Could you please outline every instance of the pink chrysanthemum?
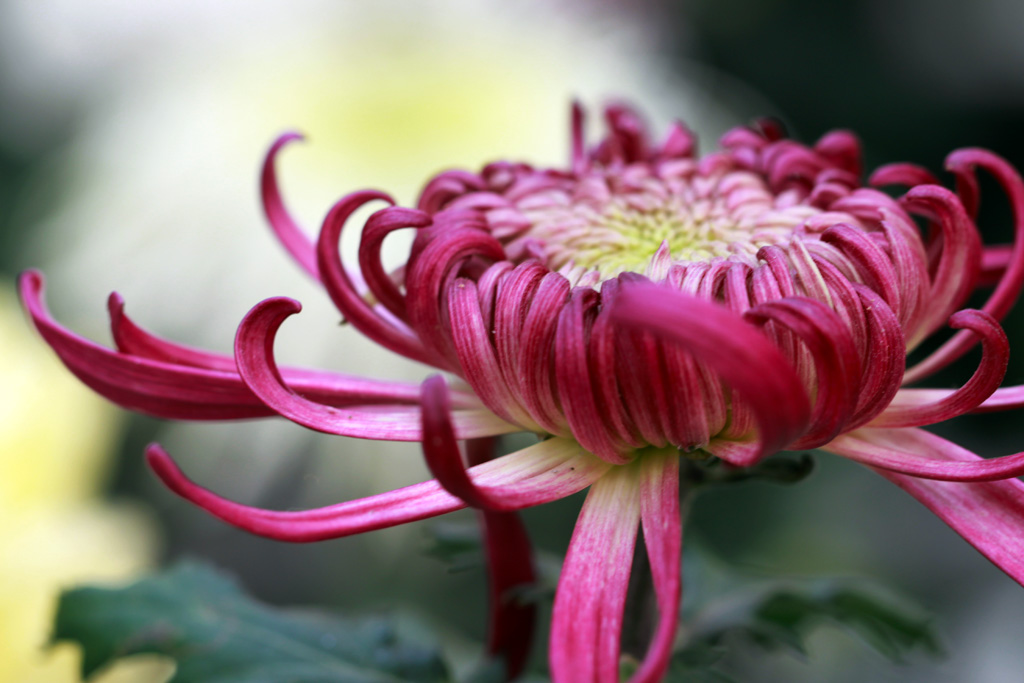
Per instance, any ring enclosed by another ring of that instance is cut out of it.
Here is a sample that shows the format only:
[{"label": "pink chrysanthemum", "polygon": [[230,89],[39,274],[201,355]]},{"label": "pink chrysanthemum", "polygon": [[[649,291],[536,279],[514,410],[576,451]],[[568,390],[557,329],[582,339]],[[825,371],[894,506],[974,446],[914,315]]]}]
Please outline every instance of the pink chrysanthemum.
[{"label": "pink chrysanthemum", "polygon": [[[955,151],[946,161],[958,188],[950,192],[924,169],[899,163],[875,171],[868,184],[910,187],[898,200],[861,184],[860,150],[853,134],[833,131],[810,148],[789,140],[772,123],[726,133],[722,150],[698,158],[688,129],[676,124],[662,144],[652,144],[636,114],[616,105],[605,112],[610,134],[593,149],[583,143],[583,110],[574,107],[571,166],[557,171],[502,161],[475,172],[447,171],[429,181],[415,209],[396,207],[386,194],[367,190],[346,196],[329,211],[315,245],[303,235],[282,205],[272,167],[279,149],[297,135],[283,135],[271,149],[262,172],[263,200],[271,225],[298,263],[322,284],[347,321],[382,346],[457,377],[451,388],[438,374],[415,386],[277,366],[272,351],[277,329],[300,305],[284,298],[257,304],[239,326],[233,359],[157,339],[129,321],[116,294],[109,301],[117,352],[97,346],[60,327],[43,308],[41,275],[29,271],[21,282],[23,300],[41,333],[73,372],[102,395],[126,407],[166,418],[212,420],[279,415],[318,431],[348,436],[421,442],[435,481],[317,510],[275,513],[228,501],[188,480],[158,445],[148,450],[149,463],[173,491],[240,528],[290,542],[334,538],[429,517],[470,505],[485,510],[494,578],[492,649],[504,653],[514,674],[522,665],[529,614],[501,599],[502,588],[530,579],[528,545],[511,511],[590,489],[566,557],[555,600],[550,655],[555,681],[618,681],[621,625],[637,530],[643,533],[659,609],[658,624],[634,681],[658,681],[669,663],[680,601],[680,460],[716,457],[735,467],[748,467],[779,450],[820,448],[870,466],[920,500],[1019,583],[1024,576],[1024,453],[986,460],[920,428],[964,413],[1024,406],[1024,387],[1001,387],[1010,349],[999,323],[1024,286],[1024,183],[1004,160],[979,148]],[[978,167],[994,176],[1010,198],[1017,227],[1013,246],[983,248],[975,224]],[[980,340],[983,360],[970,380],[957,390],[903,389],[959,358]],[[457,440],[469,439],[475,453],[483,438],[523,430],[541,435],[537,444],[493,460],[476,454],[467,470]],[[370,200],[390,203],[365,221],[355,270],[343,265],[337,244],[347,217]],[[408,259],[397,272],[386,272],[379,258],[386,235],[408,227],[417,231]],[[907,353],[945,325],[960,330],[918,364],[906,370]],[[959,308],[977,288],[995,285],[982,310]]]}]

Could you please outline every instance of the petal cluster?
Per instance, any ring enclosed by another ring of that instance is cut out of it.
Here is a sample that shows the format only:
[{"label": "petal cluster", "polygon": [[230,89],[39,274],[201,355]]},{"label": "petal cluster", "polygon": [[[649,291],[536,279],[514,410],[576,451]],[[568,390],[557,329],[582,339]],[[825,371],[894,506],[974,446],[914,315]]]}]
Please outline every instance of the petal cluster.
[{"label": "petal cluster", "polygon": [[[882,167],[864,185],[859,141],[848,131],[831,132],[809,147],[788,139],[773,121],[727,132],[719,150],[699,157],[692,133],[677,123],[660,143],[651,140],[638,114],[620,104],[606,109],[607,136],[590,147],[583,137],[584,111],[573,107],[570,164],[558,170],[501,160],[478,171],[446,170],[427,183],[415,208],[398,207],[386,193],[367,190],[346,195],[330,209],[315,240],[308,237],[290,216],[279,193],[273,164],[282,147],[300,136],[285,133],[269,150],[260,180],[264,207],[273,230],[300,267],[317,280],[349,323],[384,348],[442,371],[419,386],[278,366],[273,351],[278,328],[301,307],[287,298],[257,303],[238,327],[233,356],[220,356],[159,339],[130,321],[117,294],[109,302],[115,350],[85,340],[58,324],[44,308],[42,275],[28,271],[20,282],[24,304],[44,338],[82,382],[127,408],[171,419],[237,419],[277,415],[326,434],[420,442],[434,481],[313,511],[264,511],[223,499],[188,479],[156,444],[146,454],[154,470],[176,493],[240,528],[283,541],[315,541],[391,526],[470,506],[481,510],[492,574],[491,653],[503,655],[513,677],[524,665],[533,610],[509,602],[509,588],[533,580],[528,540],[513,511],[590,489],[563,567],[553,618],[550,670],[557,681],[617,681],[621,624],[637,533],[642,531],[659,611],[648,652],[633,680],[658,681],[666,671],[678,618],[681,544],[680,458],[719,458],[736,467],[750,466],[782,449],[822,448],[872,467],[914,495],[1018,581],[1024,582],[1024,515],[1017,476],[1024,472],[1024,453],[986,460],[919,428],[966,413],[1024,406],[1024,387],[1002,387],[1010,346],[1000,323],[1024,287],[1024,182],[1008,163],[986,150],[959,149],[946,160],[956,185],[949,190],[926,170],[903,163]],[[1014,244],[983,247],[976,224],[979,169],[995,177],[1015,211]],[[982,359],[968,383],[951,390],[904,388],[959,359],[980,341]],[[362,224],[353,267],[340,254],[341,236],[356,211],[373,202],[383,205]],[[416,232],[408,256],[398,270],[385,269],[381,256],[386,237],[399,229]],[[515,431],[535,432],[538,444],[491,460],[492,437]],[[908,370],[907,354],[947,326],[958,331]],[[981,309],[962,308],[969,296],[990,287]]]}]

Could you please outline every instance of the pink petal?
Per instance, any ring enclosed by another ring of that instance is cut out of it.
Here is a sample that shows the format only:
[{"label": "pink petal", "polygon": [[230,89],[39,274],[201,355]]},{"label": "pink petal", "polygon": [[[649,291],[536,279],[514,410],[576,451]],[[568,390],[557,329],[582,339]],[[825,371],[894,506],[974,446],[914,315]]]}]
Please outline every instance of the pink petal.
[{"label": "pink petal", "polygon": [[451,360],[452,370],[458,367],[449,322],[444,314],[444,304],[448,288],[463,263],[475,257],[487,262],[501,262],[506,260],[502,245],[485,230],[482,217],[475,211],[456,212],[447,211],[436,216],[434,224],[430,229],[432,238],[409,260],[406,275],[407,307],[410,325],[426,348],[433,350],[439,359]]},{"label": "pink petal", "polygon": [[491,338],[492,326],[483,319],[482,305],[476,283],[466,278],[458,278],[448,289],[448,301],[452,338],[462,371],[461,374],[473,388],[484,404],[506,421],[520,425],[524,430],[542,431],[520,404],[507,383],[497,360]]},{"label": "pink petal", "polygon": [[839,437],[823,449],[877,469],[921,478],[955,482],[984,482],[1011,478],[1024,475],[1024,453],[984,459],[932,433],[917,428],[885,429],[864,428]]},{"label": "pink petal", "polygon": [[929,171],[922,167],[907,163],[892,163],[880,167],[873,172],[868,180],[868,184],[874,187],[893,184],[905,185],[911,187],[928,184],[935,185],[940,185],[938,179]]},{"label": "pink petal", "polygon": [[662,680],[670,660],[678,624],[682,586],[681,577],[682,521],[680,508],[679,475],[679,458],[673,454],[663,455],[649,454],[642,459],[641,504],[641,522],[646,549],[648,554],[659,612],[658,624],[641,667],[631,679],[631,683],[655,683]]},{"label": "pink petal", "polygon": [[821,240],[836,247],[857,266],[858,271],[868,287],[879,294],[893,312],[894,311],[902,324],[906,323],[905,316],[906,308],[902,304],[898,281],[892,262],[883,249],[863,231],[844,224],[837,224],[827,229],[822,235]]},{"label": "pink petal", "polygon": [[176,419],[213,420],[261,417],[274,414],[256,398],[235,373],[184,366],[117,353],[76,335],[55,321],[45,307],[43,275],[36,271],[25,271],[18,282],[22,302],[44,340],[50,345],[68,368],[88,386],[108,399],[124,407],[155,416]]},{"label": "pink petal", "polygon": [[[371,380],[342,374],[303,368],[283,367],[279,369],[286,384],[296,392],[311,399],[331,405],[355,405],[389,403],[418,403],[420,386],[412,383]],[[140,327],[130,319],[124,311],[124,300],[115,293],[110,296],[108,306],[110,311],[112,332],[116,345],[121,353],[174,365],[192,367],[238,374],[234,356],[214,353],[175,343],[158,337]],[[451,395],[457,407],[479,407],[479,401],[474,394],[464,391],[452,391]]]},{"label": "pink petal", "polygon": [[365,301],[362,293],[357,291],[352,278],[343,264],[339,252],[339,242],[342,230],[348,218],[363,205],[371,201],[380,200],[393,204],[391,197],[381,192],[373,191],[363,191],[350,194],[338,201],[332,208],[324,220],[316,247],[318,270],[327,292],[345,319],[369,338],[388,349],[416,361],[433,364],[434,355],[427,351],[419,339],[406,327],[394,320],[385,318],[379,311]]},{"label": "pink petal", "polygon": [[[322,432],[353,437],[402,441],[420,441],[422,436],[419,407],[393,406],[382,408],[365,407],[344,408],[325,405],[300,396],[285,384],[273,357],[273,346],[277,331],[285,319],[302,308],[296,301],[283,298],[265,300],[251,309],[239,327],[235,342],[236,363],[246,385],[268,406],[281,415],[297,423]],[[471,438],[518,431],[518,427],[504,422],[486,410],[459,410],[453,416],[456,431],[460,438]]]},{"label": "pink petal", "polygon": [[911,427],[937,423],[974,410],[996,391],[1004,378],[1008,364],[1010,352],[1008,338],[996,320],[983,312],[964,308],[950,317],[950,326],[956,329],[970,329],[982,337],[983,353],[981,362],[969,381],[959,389],[932,403],[919,403],[912,405],[893,403],[870,423],[870,427]]},{"label": "pink petal", "polygon": [[[478,513],[481,519],[488,577],[489,597],[488,654],[503,659],[506,677],[513,680],[520,674],[525,666],[531,648],[536,622],[536,605],[516,595],[536,582],[532,548],[524,525],[516,513],[483,510]],[[475,465],[490,461],[493,456],[494,438],[467,440],[468,461]]]},{"label": "pink petal", "polygon": [[554,683],[618,683],[619,676],[620,642],[623,615],[637,531],[641,515],[641,486],[638,466],[616,466],[593,485],[582,508],[559,579],[552,616],[550,644],[550,670]]},{"label": "pink petal", "polygon": [[636,284],[622,289],[612,315],[622,324],[650,331],[684,348],[720,375],[726,383],[742,396],[741,400],[753,411],[759,430],[758,445],[738,456],[733,464],[747,465],[784,448],[806,432],[810,418],[811,407],[798,375],[786,359],[765,335],[731,311],[719,305],[653,284]]},{"label": "pink petal", "polygon": [[977,287],[994,287],[1002,278],[1011,261],[1013,250],[1013,245],[995,245],[984,248],[982,254],[981,267]]},{"label": "pink petal", "polygon": [[795,333],[807,346],[814,361],[817,395],[810,428],[805,435],[792,444],[792,449],[813,448],[829,442],[847,426],[856,406],[861,369],[858,353],[848,329],[836,313],[823,303],[810,299],[794,297],[760,304],[745,313],[743,318],[757,322],[772,322]]},{"label": "pink petal", "polygon": [[[445,489],[471,506],[485,509],[502,510],[518,509],[531,504],[535,493],[529,485],[523,484],[514,492],[503,491],[498,494],[493,494],[476,486],[466,473],[452,426],[448,408],[447,390],[443,377],[434,375],[423,382],[423,449],[427,464],[431,471]],[[581,454],[580,462],[574,462],[572,470],[563,472],[564,497],[580,490],[607,470],[608,465],[593,457],[584,465],[586,451],[570,439],[561,439],[562,449],[549,445],[547,449],[565,456],[564,449]],[[552,490],[549,484],[545,483],[545,490]]]},{"label": "pink petal", "polygon": [[[462,501],[448,493],[435,481],[425,482],[386,493],[322,508],[300,511],[271,511],[239,504],[223,498],[189,480],[160,446],[153,444],[146,450],[147,462],[163,482],[175,493],[234,526],[261,536],[289,542],[309,542],[341,537],[389,527],[438,515],[466,507]],[[565,496],[564,475],[578,465],[585,466],[596,459],[565,440],[553,439],[471,468],[468,472],[477,486],[484,487],[493,495],[500,495],[503,491],[520,502],[522,507],[549,502]],[[590,484],[592,480],[578,479],[583,482],[574,492]],[[524,495],[519,489],[526,486],[530,491]]]},{"label": "pink petal", "polygon": [[[879,473],[905,490],[920,501],[990,560],[1016,581],[1024,586],[1024,482],[1014,478],[988,482],[966,483],[929,480],[879,469]],[[968,464],[981,460],[977,456],[959,448],[948,448],[933,453],[950,461]]]},{"label": "pink petal", "polygon": [[319,279],[316,257],[312,241],[302,230],[291,216],[285,206],[278,187],[275,165],[278,152],[290,142],[305,139],[301,133],[288,132],[279,136],[267,152],[261,171],[261,197],[265,215],[278,238],[297,263],[315,279]]},{"label": "pink petal", "polygon": [[608,462],[619,464],[629,462],[634,456],[633,450],[618,441],[609,429],[604,415],[598,410],[594,388],[595,382],[591,375],[588,341],[594,311],[599,299],[597,292],[588,288],[577,288],[572,293],[570,300],[560,313],[556,332],[554,370],[558,395],[566,418],[574,436],[589,451]]},{"label": "pink petal", "polygon": [[400,207],[389,207],[375,212],[366,222],[361,237],[358,252],[359,266],[368,288],[375,298],[401,320],[405,318],[405,299],[390,275],[385,271],[381,259],[381,250],[385,239],[390,233],[401,229],[427,227],[432,221],[431,217],[424,212]]},{"label": "pink petal", "polygon": [[[976,229],[956,195],[942,187],[931,185],[914,187],[900,200],[909,210],[922,212],[936,221],[941,229],[941,242],[942,248],[929,291],[929,300],[925,315],[909,342],[912,347],[920,340],[935,331],[970,294],[974,288],[979,270],[981,251],[980,239]],[[916,376],[912,368],[906,373],[905,382],[913,382]]]},{"label": "pink petal", "polygon": [[[947,158],[947,167],[957,175],[959,186],[972,187],[976,184],[975,167],[981,167],[993,175],[1009,197],[1014,217],[1014,241],[1005,272],[981,310],[1001,321],[1016,302],[1024,285],[1024,181],[1011,165],[993,153],[979,149],[962,149],[954,152]],[[912,369],[912,380],[924,377],[945,367],[960,357],[976,343],[978,337],[971,332],[964,331],[956,334],[931,355]]]}]

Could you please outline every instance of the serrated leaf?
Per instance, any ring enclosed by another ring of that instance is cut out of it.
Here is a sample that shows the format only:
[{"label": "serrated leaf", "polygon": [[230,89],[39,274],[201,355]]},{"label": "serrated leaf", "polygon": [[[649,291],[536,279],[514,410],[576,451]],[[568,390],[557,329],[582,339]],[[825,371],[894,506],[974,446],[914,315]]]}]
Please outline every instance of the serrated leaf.
[{"label": "serrated leaf", "polygon": [[245,594],[233,580],[210,568],[194,563],[182,563],[163,573],[145,578],[125,588],[83,587],[64,592],[57,610],[53,641],[77,641],[83,648],[82,674],[84,679],[120,657],[141,653],[163,654],[174,659],[178,665],[171,683],[394,683],[398,682],[441,683],[451,680],[436,648],[402,635],[393,620],[381,617],[344,618],[318,613],[280,610],[261,604]]}]

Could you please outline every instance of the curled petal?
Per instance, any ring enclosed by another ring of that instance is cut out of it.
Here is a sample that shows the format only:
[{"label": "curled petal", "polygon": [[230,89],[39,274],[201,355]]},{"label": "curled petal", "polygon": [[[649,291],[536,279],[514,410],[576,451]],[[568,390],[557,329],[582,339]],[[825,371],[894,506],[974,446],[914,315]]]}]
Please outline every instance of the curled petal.
[{"label": "curled petal", "polygon": [[811,412],[809,401],[798,375],[780,351],[758,330],[731,311],[719,305],[651,284],[636,284],[622,288],[613,315],[622,324],[651,331],[669,341],[677,343],[716,372],[738,393],[753,412],[759,429],[757,446],[734,458],[733,464],[748,465],[787,446],[806,432]]},{"label": "curled petal", "polygon": [[[419,409],[405,406],[339,408],[319,403],[299,395],[286,385],[273,357],[273,346],[277,331],[285,319],[302,308],[296,301],[285,298],[267,299],[256,306],[246,315],[239,327],[235,342],[235,357],[239,372],[246,385],[268,406],[281,415],[301,425],[327,433],[354,437],[403,441],[420,441],[422,434]],[[462,410],[452,416],[460,438],[473,438],[517,431],[518,427],[506,423],[486,410]]]},{"label": "curled petal", "polygon": [[864,372],[860,382],[860,393],[857,409],[846,429],[854,429],[870,421],[889,405],[900,388],[900,381],[905,365],[905,337],[896,315],[874,291],[864,285],[854,284],[853,289],[860,301],[868,331],[862,365]]},{"label": "curled petal", "polygon": [[1024,585],[1024,482],[1018,479],[973,483],[962,483],[928,480],[878,469],[879,473],[905,490],[920,501],[967,541],[1018,583]]},{"label": "curled petal", "polygon": [[[392,403],[416,404],[419,400],[420,390],[418,385],[402,382],[373,380],[330,372],[301,368],[281,367],[280,371],[285,382],[294,391],[313,400],[335,406]],[[123,299],[114,292],[109,300],[112,333],[118,349],[121,353],[174,365],[216,370],[238,376],[234,356],[214,353],[175,343],[158,337],[138,326],[125,313]],[[457,407],[479,407],[479,401],[474,394],[464,391],[452,392],[452,397]]]},{"label": "curled petal", "polygon": [[861,371],[858,353],[848,329],[836,313],[821,302],[804,298],[788,298],[758,305],[744,314],[744,318],[758,322],[772,321],[792,331],[802,339],[807,346],[815,364],[817,395],[808,432],[790,446],[795,449],[813,448],[828,442],[845,429],[855,409]]},{"label": "curled petal", "polygon": [[519,366],[522,370],[521,391],[524,405],[546,432],[565,436],[569,434],[564,415],[558,401],[555,381],[549,368],[551,349],[556,336],[559,314],[568,298],[571,287],[568,281],[557,273],[547,273],[540,282],[524,319],[519,350]]},{"label": "curled petal", "polygon": [[823,136],[814,146],[815,151],[842,169],[857,177],[862,174],[862,156],[860,143],[858,139],[851,131],[843,130],[834,130]]},{"label": "curled petal", "polygon": [[609,429],[605,416],[598,411],[593,379],[591,375],[589,355],[587,351],[591,327],[593,323],[593,311],[598,302],[598,295],[594,290],[587,288],[577,288],[572,294],[568,303],[561,312],[556,330],[554,369],[559,398],[573,434],[586,449],[611,463],[620,464],[631,461],[633,454],[617,441]]},{"label": "curled petal", "polygon": [[1013,254],[1013,245],[993,245],[983,249],[979,276],[977,284],[978,287],[993,287],[1000,281],[1009,265]]},{"label": "curled petal", "polygon": [[[1024,283],[1024,182],[1010,164],[993,153],[979,149],[962,149],[954,152],[947,158],[947,167],[957,175],[959,185],[970,187],[976,183],[975,168],[983,168],[994,176],[1009,197],[1014,217],[1014,239],[1011,253],[1002,277],[981,309],[999,321],[1008,313],[1019,296]],[[978,337],[969,331],[962,331],[952,337],[926,359],[911,369],[913,379],[920,379],[945,367],[959,358],[976,343]]]},{"label": "curled petal", "polygon": [[361,293],[357,291],[350,276],[342,262],[339,251],[339,242],[345,222],[359,208],[370,201],[381,200],[393,204],[393,200],[385,193],[374,191],[364,191],[351,194],[338,201],[332,208],[325,219],[316,246],[319,272],[326,290],[334,303],[348,321],[368,337],[383,346],[410,359],[433,365],[435,360],[410,330],[382,317],[378,311],[365,301]]},{"label": "curled petal", "polygon": [[486,406],[507,421],[516,423],[525,429],[540,431],[540,429],[520,405],[505,379],[495,355],[495,351],[490,339],[490,326],[483,320],[480,297],[476,283],[469,279],[459,278],[450,286],[448,300],[451,319],[452,337],[462,371],[462,376],[466,378]]},{"label": "curled petal", "polygon": [[[386,493],[322,508],[299,511],[274,511],[251,507],[228,500],[192,482],[159,445],[151,444],[146,451],[147,462],[164,484],[178,495],[234,526],[260,536],[291,542],[310,542],[341,537],[389,527],[442,514],[466,507],[462,501],[448,493],[435,481],[424,482]],[[477,486],[485,487],[495,493],[503,489],[530,488],[531,495],[519,495],[518,500],[525,506],[556,500],[564,495],[563,474],[577,465],[592,462],[594,458],[566,440],[552,439],[472,468],[468,471]],[[583,480],[580,490],[593,480]]]},{"label": "curled petal", "polygon": [[955,329],[970,329],[981,337],[983,346],[981,362],[969,381],[959,389],[932,403],[901,404],[897,393],[896,400],[871,422],[870,427],[913,427],[938,423],[974,410],[998,389],[1005,375],[1009,360],[1009,342],[1007,336],[995,319],[980,311],[965,309],[954,314],[950,319],[950,326]]},{"label": "curled petal", "polygon": [[[910,342],[911,346],[935,330],[973,291],[978,272],[981,252],[980,238],[974,225],[961,203],[953,193],[939,186],[927,185],[913,188],[900,200],[910,209],[921,211],[935,219],[941,229],[942,239],[942,248],[929,293],[929,304],[923,319]],[[914,370],[907,372],[906,381],[914,381]]]},{"label": "curled petal", "polygon": [[880,470],[926,479],[953,482],[985,482],[1007,479],[1024,475],[1024,452],[995,458],[984,459],[936,435],[921,429],[880,429],[867,428],[839,437],[823,449]]},{"label": "curled petal", "polygon": [[458,368],[450,329],[444,315],[444,296],[447,286],[457,273],[459,267],[469,259],[480,258],[493,262],[505,261],[502,245],[486,231],[478,228],[479,216],[474,212],[456,215],[447,212],[435,217],[434,230],[440,230],[408,265],[406,281],[408,311],[410,324],[428,349],[443,349],[442,356],[452,359],[452,365]]},{"label": "curled petal", "polygon": [[108,310],[110,319],[112,336],[117,349],[122,353],[178,365],[215,370],[237,374],[233,356],[214,353],[164,340],[141,328],[126,315],[124,299],[115,291],[108,297]]},{"label": "curled petal", "polygon": [[358,253],[360,269],[370,291],[386,308],[401,319],[405,318],[405,302],[404,297],[389,275],[385,271],[381,261],[381,251],[385,238],[393,231],[406,228],[422,228],[428,226],[433,221],[429,215],[421,211],[397,207],[388,207],[373,214],[366,222],[361,238]]},{"label": "curled petal", "polygon": [[692,157],[696,146],[696,138],[690,129],[681,122],[676,121],[671,124],[669,131],[659,153],[659,159],[675,159]]},{"label": "curled petal", "polygon": [[894,184],[912,187],[920,185],[940,185],[939,181],[929,170],[917,165],[906,163],[892,163],[880,167],[873,172],[867,181],[870,186],[877,187]]},{"label": "curled petal", "polygon": [[185,366],[114,352],[76,335],[53,319],[46,307],[43,296],[44,284],[43,276],[38,271],[26,271],[19,279],[19,290],[23,304],[40,334],[72,372],[87,385],[106,398],[124,407],[158,417],[173,419],[214,420],[261,417],[274,414],[257,399],[234,372]]},{"label": "curled petal", "polygon": [[896,312],[902,324],[906,322],[898,282],[898,277],[889,258],[881,247],[873,241],[862,231],[845,224],[837,224],[827,229],[822,235],[822,241],[837,247],[850,259],[858,265],[858,270],[866,281],[867,285],[881,296],[892,311]]},{"label": "curled petal", "polygon": [[578,518],[558,583],[552,616],[550,650],[550,668],[553,681],[560,683],[618,683],[619,676],[620,642],[624,609],[636,538],[641,513],[639,468],[634,464],[615,467],[591,487]]},{"label": "curled petal", "polygon": [[[512,510],[535,504],[529,496],[535,494],[524,486],[521,490],[493,493],[476,486],[466,472],[451,422],[445,381],[439,374],[426,379],[423,385],[423,449],[428,467],[443,487],[472,507],[496,510]],[[565,470],[563,497],[580,490],[585,484],[581,484],[599,476],[608,468],[597,459],[592,457],[590,466],[583,467],[576,463],[572,471]],[[572,440],[557,440],[569,453],[573,448],[580,453],[585,453],[578,445],[572,446]],[[553,490],[550,484],[546,483],[545,496]]]},{"label": "curled petal", "polygon": [[268,151],[263,164],[261,174],[261,198],[265,214],[275,234],[286,249],[300,266],[315,279],[319,279],[316,256],[312,240],[305,234],[292,217],[285,206],[278,187],[275,167],[277,155],[284,146],[293,141],[305,139],[301,133],[287,132],[278,137]]},{"label": "curled petal", "polygon": [[[971,412],[980,413],[996,412],[1020,408],[1024,407],[1024,385],[1001,387]],[[941,400],[952,392],[952,390],[942,389],[921,389],[917,390],[904,390],[900,393],[914,391],[916,402],[923,402]]]}]

